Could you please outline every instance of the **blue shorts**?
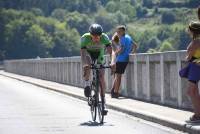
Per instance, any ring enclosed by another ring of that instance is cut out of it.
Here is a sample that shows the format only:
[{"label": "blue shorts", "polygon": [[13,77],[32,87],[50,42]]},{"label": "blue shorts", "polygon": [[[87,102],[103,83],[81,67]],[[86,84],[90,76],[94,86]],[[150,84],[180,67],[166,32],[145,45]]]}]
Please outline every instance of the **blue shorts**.
[{"label": "blue shorts", "polygon": [[180,78],[181,77],[186,78],[190,81],[196,84],[199,82],[200,78],[200,65],[198,65],[194,63],[190,62],[187,66],[179,71]]}]

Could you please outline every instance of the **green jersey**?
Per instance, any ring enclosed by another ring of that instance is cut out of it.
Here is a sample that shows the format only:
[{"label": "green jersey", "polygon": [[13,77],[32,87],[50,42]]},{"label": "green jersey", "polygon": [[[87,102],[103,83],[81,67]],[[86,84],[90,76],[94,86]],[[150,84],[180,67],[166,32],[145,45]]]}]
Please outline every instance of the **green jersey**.
[{"label": "green jersey", "polygon": [[81,38],[81,49],[86,49],[91,56],[94,56],[94,54],[96,58],[97,56],[98,63],[103,64],[104,60],[104,53],[105,53],[104,51],[105,47],[109,46],[111,43],[111,41],[110,41],[108,36],[104,33],[102,33],[101,37],[100,35],[100,39],[99,43],[94,43],[92,40],[91,34],[89,33],[84,34]]}]

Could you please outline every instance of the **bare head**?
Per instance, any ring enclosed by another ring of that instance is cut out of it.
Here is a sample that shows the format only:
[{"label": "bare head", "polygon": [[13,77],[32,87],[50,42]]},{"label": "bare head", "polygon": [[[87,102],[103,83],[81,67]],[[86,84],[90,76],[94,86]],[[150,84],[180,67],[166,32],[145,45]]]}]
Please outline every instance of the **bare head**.
[{"label": "bare head", "polygon": [[126,26],[122,25],[121,25],[117,27],[116,31],[118,36],[120,37],[125,35],[126,30]]}]

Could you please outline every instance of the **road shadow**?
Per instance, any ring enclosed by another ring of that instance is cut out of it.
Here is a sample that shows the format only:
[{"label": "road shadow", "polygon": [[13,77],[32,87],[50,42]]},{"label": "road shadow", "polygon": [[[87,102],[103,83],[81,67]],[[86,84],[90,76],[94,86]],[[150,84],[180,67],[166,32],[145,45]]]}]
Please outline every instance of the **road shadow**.
[{"label": "road shadow", "polygon": [[80,124],[80,126],[84,126],[95,127],[110,126],[114,126],[114,125],[106,123],[105,121],[104,124],[98,123],[99,122],[87,121],[89,122],[84,122]]},{"label": "road shadow", "polygon": [[[116,99],[118,99],[118,100],[126,100],[126,99],[130,99],[131,98],[123,97],[123,96],[120,96],[117,98]],[[114,98],[115,99],[115,98]]]},{"label": "road shadow", "polygon": [[191,127],[196,126],[200,126],[200,122],[196,123],[186,123],[185,126]]}]

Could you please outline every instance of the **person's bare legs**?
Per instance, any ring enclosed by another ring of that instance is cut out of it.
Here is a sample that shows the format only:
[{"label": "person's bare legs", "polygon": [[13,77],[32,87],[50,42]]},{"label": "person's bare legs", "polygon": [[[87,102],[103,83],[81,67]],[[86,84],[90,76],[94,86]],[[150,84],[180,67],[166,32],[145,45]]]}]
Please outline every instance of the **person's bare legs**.
[{"label": "person's bare legs", "polygon": [[83,67],[83,77],[85,81],[88,81],[90,78],[90,70],[91,70],[89,65],[87,65]]},{"label": "person's bare legs", "polygon": [[114,74],[114,77],[112,85],[112,89],[110,90],[114,90],[115,88],[116,78],[116,74]]},{"label": "person's bare legs", "polygon": [[121,86],[121,80],[122,74],[116,74],[115,80],[114,91],[115,93],[119,94],[120,84]]},{"label": "person's bare legs", "polygon": [[187,92],[190,98],[194,109],[194,113],[196,116],[200,116],[200,97],[198,87],[198,85],[191,82],[189,82],[189,87]]}]

